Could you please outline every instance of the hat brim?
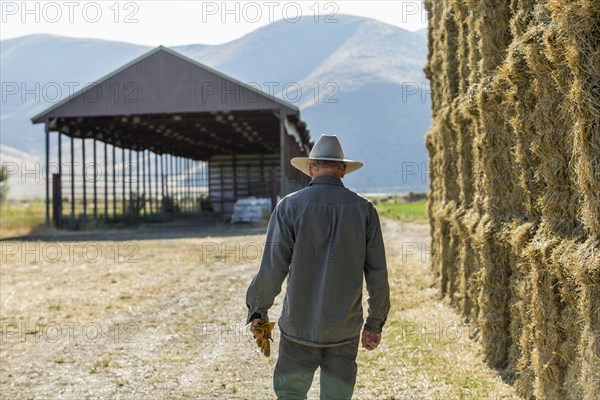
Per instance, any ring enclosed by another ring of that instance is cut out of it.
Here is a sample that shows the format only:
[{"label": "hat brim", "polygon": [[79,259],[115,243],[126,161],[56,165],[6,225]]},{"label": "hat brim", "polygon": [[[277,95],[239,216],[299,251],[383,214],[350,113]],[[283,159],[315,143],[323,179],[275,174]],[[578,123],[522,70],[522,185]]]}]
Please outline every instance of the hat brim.
[{"label": "hat brim", "polygon": [[304,157],[295,157],[290,160],[291,165],[298,169],[310,177],[309,168],[309,160],[322,160],[335,161],[342,162],[346,164],[346,169],[345,173],[348,174],[357,170],[361,168],[364,164],[358,161],[346,159],[332,158],[326,158],[320,157],[316,158]]}]

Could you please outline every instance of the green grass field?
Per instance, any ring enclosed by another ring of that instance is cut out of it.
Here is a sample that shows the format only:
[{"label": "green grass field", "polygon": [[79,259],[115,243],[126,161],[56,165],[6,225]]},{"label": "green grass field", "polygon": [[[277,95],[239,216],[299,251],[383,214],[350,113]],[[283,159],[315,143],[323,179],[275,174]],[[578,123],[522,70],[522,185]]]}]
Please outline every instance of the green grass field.
[{"label": "green grass field", "polygon": [[2,205],[0,209],[0,238],[29,233],[33,229],[45,223],[45,208],[43,200],[33,200],[29,202],[8,202]]},{"label": "green grass field", "polygon": [[393,196],[393,198],[384,200],[376,197],[371,198],[380,216],[381,217],[385,217],[404,222],[426,222],[428,219],[426,200],[421,200],[413,202],[407,202],[400,197]]},{"label": "green grass field", "polygon": [[[41,200],[34,200],[29,202],[7,202],[0,209],[0,238],[22,235],[26,234],[44,225],[45,221],[45,213],[44,202]],[[399,196],[367,196],[375,205],[380,216],[404,222],[412,222],[423,223],[428,219],[425,199],[413,202],[408,202],[403,198]]]}]

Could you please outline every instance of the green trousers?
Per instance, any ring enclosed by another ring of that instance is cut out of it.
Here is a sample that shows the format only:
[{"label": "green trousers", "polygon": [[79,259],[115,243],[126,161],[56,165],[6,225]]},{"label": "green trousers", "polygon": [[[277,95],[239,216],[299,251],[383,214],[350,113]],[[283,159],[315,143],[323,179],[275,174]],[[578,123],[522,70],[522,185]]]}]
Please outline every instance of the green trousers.
[{"label": "green trousers", "polygon": [[321,367],[320,390],[320,399],[326,399],[347,400],[351,399],[356,381],[357,369],[356,359],[358,351],[359,337],[350,343],[332,347],[316,347],[303,345],[292,341],[281,336],[278,359],[275,368],[273,381],[274,389],[278,399],[284,400],[307,399],[307,393],[311,386],[316,368]]}]

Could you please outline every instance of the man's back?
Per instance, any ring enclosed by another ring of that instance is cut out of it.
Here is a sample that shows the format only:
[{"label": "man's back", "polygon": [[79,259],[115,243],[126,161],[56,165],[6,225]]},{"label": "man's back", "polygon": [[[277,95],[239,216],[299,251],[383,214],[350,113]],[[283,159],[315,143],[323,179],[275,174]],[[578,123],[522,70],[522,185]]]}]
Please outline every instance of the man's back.
[{"label": "man's back", "polygon": [[283,213],[294,237],[294,243],[286,296],[279,324],[281,332],[292,340],[306,344],[335,345],[351,341],[359,335],[363,323],[362,292],[368,244],[382,247],[371,253],[379,259],[371,260],[371,264],[378,264],[385,273],[385,254],[376,213],[370,201],[345,188],[340,179],[328,176],[321,176],[313,179],[310,186],[284,198],[278,206],[278,212]]},{"label": "man's back", "polygon": [[363,276],[366,276],[369,293],[369,317],[364,328],[374,332],[380,332],[389,309],[389,291],[384,246],[378,216],[371,202],[344,187],[341,179],[331,176],[319,176],[312,180],[310,186],[287,196],[278,204],[271,218],[261,269],[249,288],[247,300],[252,312],[270,308],[273,299],[280,291],[281,280],[287,275],[289,279],[279,324],[282,334],[289,339],[303,344],[317,346],[331,346],[350,342],[359,336],[363,320],[362,298]]}]

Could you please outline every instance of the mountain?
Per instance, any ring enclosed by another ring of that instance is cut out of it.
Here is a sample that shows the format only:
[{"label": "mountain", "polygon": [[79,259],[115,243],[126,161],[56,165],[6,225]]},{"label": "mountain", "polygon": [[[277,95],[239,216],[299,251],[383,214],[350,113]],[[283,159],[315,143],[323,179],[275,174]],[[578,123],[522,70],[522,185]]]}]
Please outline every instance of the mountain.
[{"label": "mountain", "polygon": [[[411,32],[368,18],[340,15],[337,23],[315,23],[310,17],[293,24],[281,19],[231,42],[216,46],[197,44],[173,47],[174,50],[242,81],[252,83],[297,105],[315,140],[323,133],[335,133],[340,137],[348,157],[366,162],[364,169],[344,179],[348,186],[365,191],[409,191],[426,190],[428,184],[421,174],[426,158],[424,135],[431,121],[430,104],[422,69],[426,59],[427,45],[423,31]],[[91,39],[78,39],[49,35],[32,35],[0,41],[0,65],[3,97],[0,115],[0,155],[4,160],[7,149],[22,151],[43,159],[43,126],[31,124],[30,118],[76,90],[98,79],[148,51],[149,47],[125,43]]]}]

